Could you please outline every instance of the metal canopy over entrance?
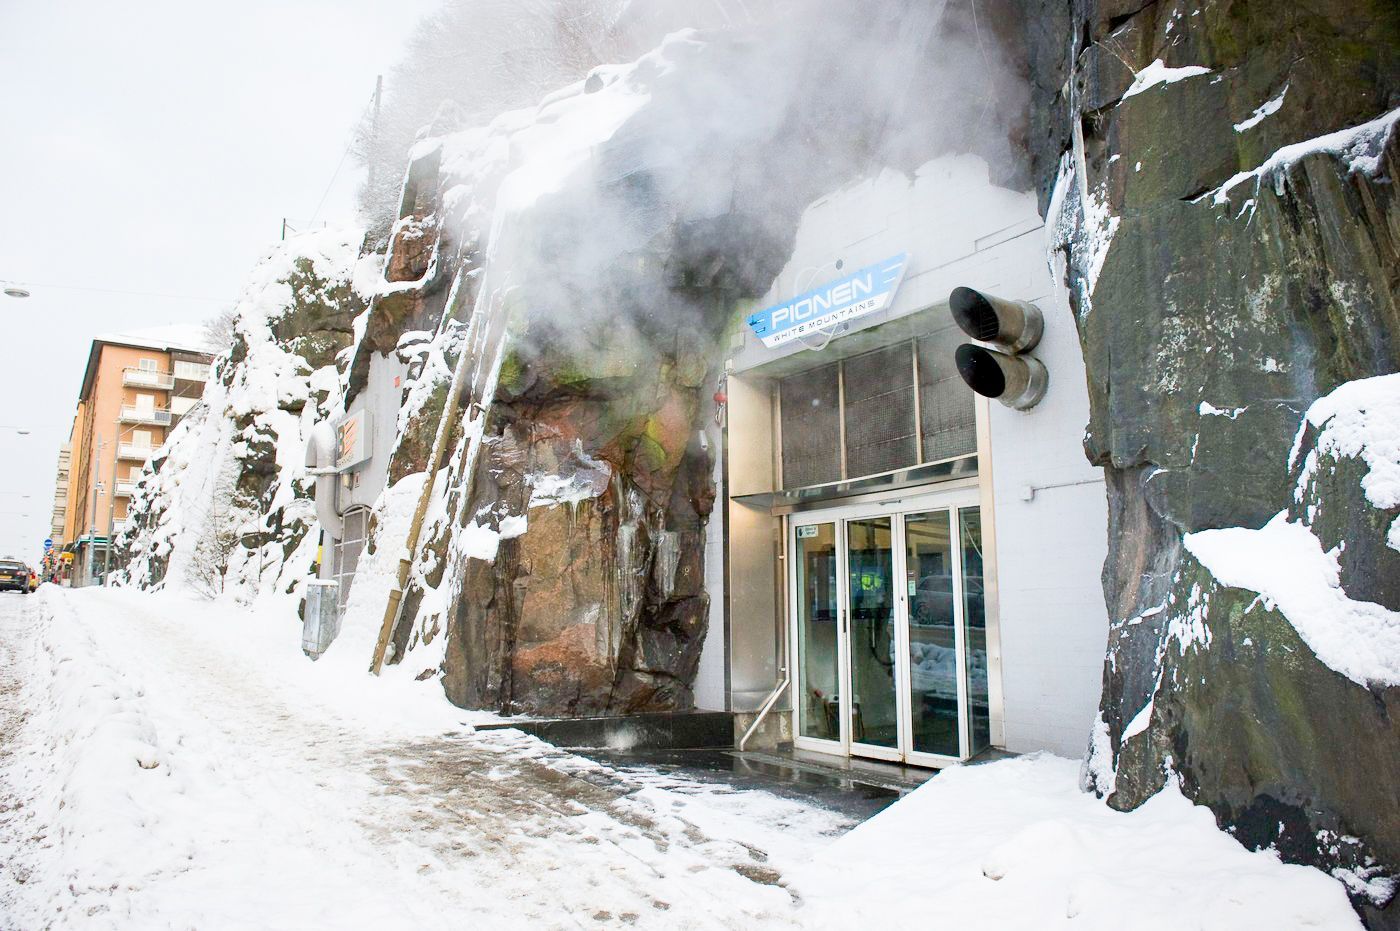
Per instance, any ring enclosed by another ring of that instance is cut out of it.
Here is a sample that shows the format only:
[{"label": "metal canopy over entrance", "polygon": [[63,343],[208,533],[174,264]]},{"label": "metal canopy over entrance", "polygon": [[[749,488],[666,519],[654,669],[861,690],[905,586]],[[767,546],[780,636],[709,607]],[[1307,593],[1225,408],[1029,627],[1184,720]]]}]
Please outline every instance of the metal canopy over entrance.
[{"label": "metal canopy over entrance", "polygon": [[900,500],[830,509],[787,517],[790,656],[794,657],[794,743],[802,748],[938,767],[971,757],[991,745],[992,708],[989,701],[988,622],[980,498],[976,487],[963,487]]}]

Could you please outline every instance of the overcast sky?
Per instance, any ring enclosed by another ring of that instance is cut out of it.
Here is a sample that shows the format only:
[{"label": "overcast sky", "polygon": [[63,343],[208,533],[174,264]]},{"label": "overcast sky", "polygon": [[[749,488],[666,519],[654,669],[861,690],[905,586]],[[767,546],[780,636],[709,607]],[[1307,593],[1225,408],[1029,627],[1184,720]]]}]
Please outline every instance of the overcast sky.
[{"label": "overcast sky", "polygon": [[[419,16],[436,6],[435,0],[248,0],[219,4],[145,0],[51,0],[35,3],[0,1],[0,281],[25,283],[32,297],[0,300],[0,425],[29,428],[28,437],[0,428],[0,553],[35,561],[47,536],[59,444],[67,438],[91,338],[98,333],[206,320],[235,298],[252,263],[278,238],[284,215],[295,225],[311,220],[379,74],[387,72]],[[353,217],[354,191],[361,178],[347,163],[319,215],[333,222]],[[83,291],[81,287],[180,295],[159,297]]]}]

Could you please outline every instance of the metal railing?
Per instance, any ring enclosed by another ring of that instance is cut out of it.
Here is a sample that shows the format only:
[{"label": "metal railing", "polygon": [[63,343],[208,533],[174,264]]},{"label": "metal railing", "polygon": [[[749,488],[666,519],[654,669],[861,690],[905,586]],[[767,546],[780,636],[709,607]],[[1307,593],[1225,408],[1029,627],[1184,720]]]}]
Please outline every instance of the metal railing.
[{"label": "metal railing", "polygon": [[174,376],[169,373],[134,367],[125,367],[123,371],[123,386],[150,387],[162,390],[171,390],[174,386]]},{"label": "metal railing", "polygon": [[132,480],[118,480],[115,484],[115,492],[117,497],[130,497],[135,493],[136,487],[136,481]]},{"label": "metal railing", "polygon": [[144,462],[150,458],[156,447],[149,445],[121,443],[118,447],[118,458]]},{"label": "metal railing", "polygon": [[120,421],[126,423],[149,424],[167,426],[171,423],[171,411],[164,408],[149,408],[126,406],[121,407]]}]

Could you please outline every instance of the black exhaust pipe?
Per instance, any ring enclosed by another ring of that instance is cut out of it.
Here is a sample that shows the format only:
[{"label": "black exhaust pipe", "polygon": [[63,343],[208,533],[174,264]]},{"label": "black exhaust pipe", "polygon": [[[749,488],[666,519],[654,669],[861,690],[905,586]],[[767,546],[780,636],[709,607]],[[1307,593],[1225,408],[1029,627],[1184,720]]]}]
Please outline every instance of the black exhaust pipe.
[{"label": "black exhaust pipe", "polygon": [[1023,411],[1032,408],[1044,397],[1048,384],[1048,374],[1044,365],[1032,357],[1015,356],[972,344],[961,344],[956,351],[955,360],[960,376],[973,391],[982,396],[996,399],[1010,407]]},{"label": "black exhaust pipe", "polygon": [[1043,315],[1037,306],[1027,301],[1002,299],[967,287],[958,287],[952,291],[949,300],[953,317],[961,329],[970,337],[981,342],[996,343],[1013,355],[1031,350],[1040,342],[1044,328]]}]

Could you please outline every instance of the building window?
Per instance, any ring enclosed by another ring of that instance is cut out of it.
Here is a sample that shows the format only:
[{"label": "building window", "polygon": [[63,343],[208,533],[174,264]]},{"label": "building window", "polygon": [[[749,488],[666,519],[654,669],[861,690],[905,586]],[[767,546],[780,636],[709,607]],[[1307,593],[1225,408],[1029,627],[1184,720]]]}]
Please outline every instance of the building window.
[{"label": "building window", "polygon": [[199,399],[194,397],[179,396],[171,397],[170,407],[172,414],[176,416],[184,416],[197,404]]},{"label": "building window", "polygon": [[943,330],[782,378],[778,387],[781,418],[782,486],[791,489],[871,476],[977,453],[974,397],[959,377],[952,359],[961,334],[951,325]]},{"label": "building window", "polygon": [[138,367],[141,371],[150,372],[157,372],[159,364],[157,359],[143,358],[138,361]]},{"label": "building window", "polygon": [[184,361],[176,361],[174,365],[174,377],[181,380],[200,381],[207,381],[210,371],[210,366],[206,364]]}]

